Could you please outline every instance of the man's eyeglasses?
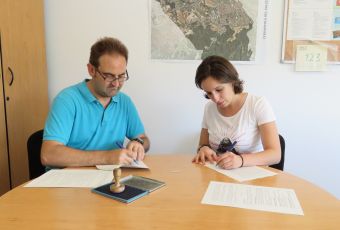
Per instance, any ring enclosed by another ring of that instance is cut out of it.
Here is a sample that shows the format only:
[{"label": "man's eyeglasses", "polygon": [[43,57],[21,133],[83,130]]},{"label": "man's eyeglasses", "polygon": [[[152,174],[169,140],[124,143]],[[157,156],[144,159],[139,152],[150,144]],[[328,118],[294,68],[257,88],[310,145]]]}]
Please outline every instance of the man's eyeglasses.
[{"label": "man's eyeglasses", "polygon": [[129,78],[129,76],[127,70],[123,73],[118,75],[114,75],[110,73],[105,73],[101,72],[98,68],[95,68],[96,70],[99,74],[106,82],[110,83],[115,81],[118,80],[118,82],[123,83],[123,82],[128,80]]}]

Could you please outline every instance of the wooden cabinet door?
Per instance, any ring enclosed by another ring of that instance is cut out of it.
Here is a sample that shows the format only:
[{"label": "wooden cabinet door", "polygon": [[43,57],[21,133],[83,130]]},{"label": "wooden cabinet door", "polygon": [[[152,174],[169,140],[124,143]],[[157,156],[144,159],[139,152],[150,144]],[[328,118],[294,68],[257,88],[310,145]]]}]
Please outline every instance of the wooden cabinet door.
[{"label": "wooden cabinet door", "polygon": [[48,110],[48,93],[45,48],[44,19],[44,13],[43,0],[5,0],[7,5],[6,24],[3,28],[2,39],[2,47],[4,87],[5,96],[9,100],[5,100],[6,106],[8,142],[8,146],[12,187],[18,186],[29,179],[27,145],[26,145],[28,137],[35,131],[43,128]]},{"label": "wooden cabinet door", "polygon": [[[4,98],[3,93],[3,84],[1,58],[1,30],[0,33],[0,196],[6,192],[10,190],[10,186],[9,167],[8,157],[7,144],[6,121],[5,116]],[[1,11],[0,9],[0,13],[1,15]],[[1,18],[0,21],[1,23]]]},{"label": "wooden cabinet door", "polygon": [[7,139],[6,126],[5,111],[5,107],[3,87],[2,63],[1,44],[2,25],[3,25],[5,21],[5,19],[4,21],[6,11],[4,7],[3,8],[4,4],[3,0],[0,0],[0,6],[1,4],[0,11],[0,196],[9,190],[10,190],[9,164],[8,160]]}]

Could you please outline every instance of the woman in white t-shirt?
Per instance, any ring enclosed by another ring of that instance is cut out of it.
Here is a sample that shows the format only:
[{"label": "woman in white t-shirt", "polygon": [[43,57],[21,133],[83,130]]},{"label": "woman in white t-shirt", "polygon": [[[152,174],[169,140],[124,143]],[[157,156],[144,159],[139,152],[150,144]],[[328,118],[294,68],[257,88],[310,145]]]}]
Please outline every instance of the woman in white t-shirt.
[{"label": "woman in white t-shirt", "polygon": [[269,104],[265,98],[256,96],[243,92],[243,81],[239,79],[238,73],[232,64],[224,58],[219,56],[211,56],[204,59],[196,71],[195,84],[206,93],[206,98],[210,99],[205,108],[197,154],[192,161],[196,163],[216,162],[219,167],[226,169],[238,168],[243,166],[266,165],[277,164],[280,160],[280,144],[274,114]]}]

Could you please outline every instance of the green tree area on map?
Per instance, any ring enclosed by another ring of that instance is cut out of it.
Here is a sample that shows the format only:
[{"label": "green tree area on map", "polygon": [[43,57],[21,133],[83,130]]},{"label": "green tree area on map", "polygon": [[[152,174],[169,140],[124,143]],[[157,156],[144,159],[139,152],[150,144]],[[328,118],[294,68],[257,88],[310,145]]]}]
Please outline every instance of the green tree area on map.
[{"label": "green tree area on map", "polygon": [[220,55],[225,57],[230,60],[249,61],[253,52],[249,47],[249,38],[247,34],[253,27],[253,19],[247,15],[240,1],[232,0],[157,0],[160,4],[163,11],[180,29],[183,33],[191,42],[197,50],[202,50],[202,59],[210,55]]}]

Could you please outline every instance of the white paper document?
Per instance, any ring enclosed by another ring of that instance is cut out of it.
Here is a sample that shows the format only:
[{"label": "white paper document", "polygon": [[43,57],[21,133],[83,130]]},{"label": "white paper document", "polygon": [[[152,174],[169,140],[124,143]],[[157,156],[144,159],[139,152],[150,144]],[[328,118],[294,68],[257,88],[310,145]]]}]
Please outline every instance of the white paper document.
[{"label": "white paper document", "polygon": [[210,163],[206,163],[205,166],[225,175],[234,179],[240,182],[262,178],[276,175],[277,173],[256,166],[248,167],[243,167],[235,169],[229,169],[231,170],[226,169],[222,169],[216,165]]},{"label": "white paper document", "polygon": [[234,207],[241,208],[264,211],[300,215],[304,215],[303,211],[298,200],[294,190],[290,189],[279,188],[248,185],[228,183],[221,182],[211,181],[205,194],[201,202],[203,204]]},{"label": "white paper document", "polygon": [[333,13],[332,9],[326,10],[321,9],[309,10],[296,10],[292,9],[289,13],[288,23],[287,40],[331,40],[332,36],[332,19]]},{"label": "white paper document", "polygon": [[148,169],[149,167],[142,161],[138,161],[134,162],[134,161],[129,165],[96,165],[96,168],[102,170],[107,170],[111,171],[116,168],[133,168]]},{"label": "white paper document", "polygon": [[332,36],[333,1],[334,0],[290,0],[289,5],[288,23],[287,32],[287,40],[331,40]]},{"label": "white paper document", "polygon": [[28,183],[23,187],[87,187],[91,188],[96,187],[111,182],[113,178],[112,172],[108,171],[104,171],[93,169],[52,169],[44,174]]},{"label": "white paper document", "polygon": [[298,8],[303,9],[307,8],[322,9],[327,9],[332,8],[333,2],[335,0],[289,0],[289,4],[291,8]]}]

